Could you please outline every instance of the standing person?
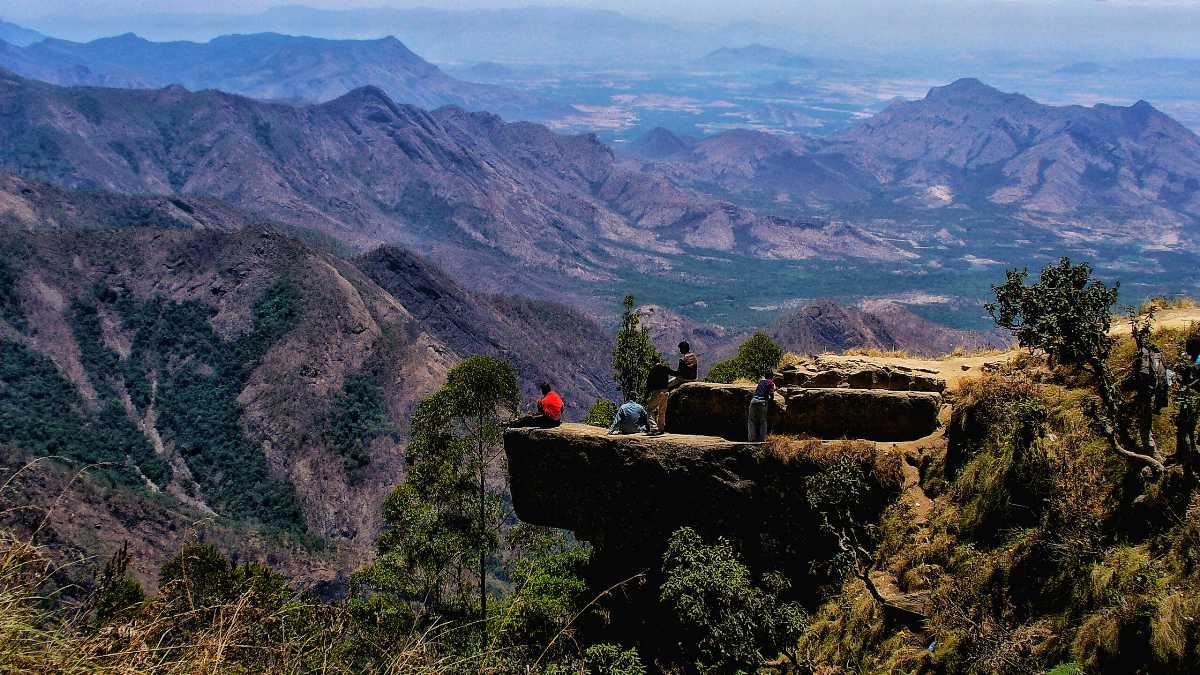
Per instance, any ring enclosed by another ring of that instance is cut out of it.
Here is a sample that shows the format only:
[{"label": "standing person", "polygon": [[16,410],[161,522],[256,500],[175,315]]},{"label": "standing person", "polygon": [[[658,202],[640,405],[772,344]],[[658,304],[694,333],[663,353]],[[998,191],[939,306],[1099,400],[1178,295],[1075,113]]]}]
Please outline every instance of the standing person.
[{"label": "standing person", "polygon": [[1189,479],[1195,480],[1200,470],[1200,458],[1197,454],[1196,434],[1197,424],[1200,419],[1200,330],[1196,330],[1187,338],[1184,351],[1176,374],[1178,390],[1178,409],[1176,417],[1177,431],[1176,449],[1174,461],[1182,464]]},{"label": "standing person", "polygon": [[666,423],[666,412],[669,392],[671,368],[667,364],[659,363],[651,368],[647,380],[646,407],[654,420],[659,429],[665,429]]},{"label": "standing person", "polygon": [[1134,404],[1142,446],[1148,453],[1156,457],[1158,453],[1152,431],[1154,416],[1166,406],[1169,393],[1168,377],[1162,352],[1155,346],[1149,342],[1149,329],[1147,325],[1142,333],[1141,329],[1135,335],[1138,345],[1129,384],[1133,387]]},{"label": "standing person", "polygon": [[762,442],[766,440],[768,433],[768,422],[770,407],[776,390],[776,386],[771,373],[767,372],[761,376],[749,405],[747,417],[747,441],[752,442]]},{"label": "standing person", "polygon": [[674,389],[686,383],[696,381],[698,376],[698,363],[696,355],[691,352],[690,344],[686,341],[681,341],[678,345],[680,356],[677,369],[669,371],[674,377],[670,380],[669,389]]},{"label": "standing person", "polygon": [[608,430],[608,435],[619,434],[628,435],[644,431],[651,435],[655,435],[659,433],[653,419],[642,405],[634,401],[626,401],[618,410]]},{"label": "standing person", "polygon": [[537,413],[525,416],[503,425],[508,428],[554,428],[561,425],[561,416],[564,405],[562,399],[553,389],[552,384],[544,383],[539,386],[543,396],[537,403]]}]

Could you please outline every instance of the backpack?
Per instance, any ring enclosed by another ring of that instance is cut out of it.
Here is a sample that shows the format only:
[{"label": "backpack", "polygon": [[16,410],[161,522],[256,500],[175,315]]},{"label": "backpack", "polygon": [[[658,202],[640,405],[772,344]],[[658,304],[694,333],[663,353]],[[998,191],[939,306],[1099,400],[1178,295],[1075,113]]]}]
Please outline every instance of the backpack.
[{"label": "backpack", "polygon": [[1160,411],[1167,406],[1169,398],[1170,379],[1165,363],[1162,352],[1153,346],[1139,350],[1136,371],[1140,386],[1152,392],[1154,409]]}]

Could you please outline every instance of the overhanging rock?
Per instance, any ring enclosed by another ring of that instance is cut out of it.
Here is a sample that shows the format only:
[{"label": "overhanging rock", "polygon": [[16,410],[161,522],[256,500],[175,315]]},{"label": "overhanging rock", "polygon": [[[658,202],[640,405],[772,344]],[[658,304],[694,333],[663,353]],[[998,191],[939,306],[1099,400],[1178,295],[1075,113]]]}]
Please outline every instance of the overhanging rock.
[{"label": "overhanging rock", "polygon": [[[777,395],[770,417],[770,433],[805,435],[823,439],[858,439],[878,441],[907,441],[925,437],[937,430],[941,398],[937,392],[893,391],[878,389],[817,389],[784,387]],[[729,385],[697,382],[684,385],[672,393],[668,401],[666,427],[668,432],[709,435],[737,441],[745,440],[747,409],[754,390],[752,385]]]},{"label": "overhanging rock", "polygon": [[[513,503],[518,518],[528,523],[571,530],[595,546],[594,569],[617,578],[593,579],[603,585],[645,569],[657,570],[666,541],[677,528],[690,525],[710,540],[719,536],[735,541],[748,563],[757,570],[783,570],[796,582],[813,583],[811,562],[833,556],[834,543],[819,528],[820,521],[806,498],[806,478],[826,469],[827,464],[803,456],[781,459],[763,445],[733,442],[713,437],[668,434],[652,438],[644,435],[609,436],[603,428],[568,423],[554,429],[511,429],[504,436]],[[889,472],[868,471],[868,488],[855,505],[864,521],[873,520],[898,493],[899,485],[881,485],[878,477]]]}]

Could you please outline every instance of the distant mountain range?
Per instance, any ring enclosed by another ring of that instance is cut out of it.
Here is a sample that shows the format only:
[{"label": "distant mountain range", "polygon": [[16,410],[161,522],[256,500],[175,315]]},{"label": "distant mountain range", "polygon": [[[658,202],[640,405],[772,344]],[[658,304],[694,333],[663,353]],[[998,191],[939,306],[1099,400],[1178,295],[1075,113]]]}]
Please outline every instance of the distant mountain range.
[{"label": "distant mountain range", "polygon": [[791,69],[800,69],[812,67],[813,63],[811,59],[789,51],[758,44],[751,44],[740,47],[723,47],[711,52],[698,61],[699,65],[725,69],[740,69],[767,66]]},{"label": "distant mountain range", "polygon": [[217,89],[258,99],[302,103],[326,102],[367,84],[380,87],[394,100],[427,108],[454,105],[473,111],[486,110],[510,119],[543,120],[566,114],[569,109],[504,87],[459,81],[418,56],[393,36],[372,40],[334,40],[263,33],[221,36],[208,42],[151,42],[130,33],[85,43],[47,39],[22,46],[0,43],[0,66],[23,76],[61,85],[90,85],[130,88],[156,88],[176,84],[192,90]]},{"label": "distant mountain range", "polygon": [[0,20],[0,42],[4,42],[9,44],[19,46],[26,46],[40,41],[46,39],[46,36],[38,32],[7,21]]},{"label": "distant mountain range", "polygon": [[643,169],[662,173],[680,185],[717,186],[723,193],[847,217],[868,212],[893,216],[947,209],[1011,217],[1075,237],[1130,238],[1146,246],[1171,247],[1196,241],[1200,206],[1200,137],[1142,100],[1128,108],[1108,105],[1058,107],[1043,105],[1019,94],[1005,94],[972,78],[932,89],[923,100],[897,103],[833,139],[775,135],[746,130],[724,132],[694,142],[672,138],[662,129],[628,147]]},{"label": "distant mountain range", "polygon": [[158,90],[63,88],[7,75],[0,79],[0,168],[66,186],[123,192],[214,197],[289,226],[315,229],[361,248],[387,242],[420,249],[471,286],[494,290],[521,288],[565,298],[580,284],[615,279],[631,270],[670,271],[673,257],[690,248],[796,260],[823,256],[889,258],[900,255],[894,245],[847,224],[812,227],[754,213],[669,183],[661,177],[619,167],[610,150],[591,136],[562,136],[530,123],[505,123],[493,115],[446,107],[432,112],[394,103],[380,88],[360,88],[332,102],[306,107],[275,105],[214,91],[192,93],[177,87]]},{"label": "distant mountain range", "polygon": [[[723,43],[699,40],[695,30],[684,30],[659,22],[634,18],[612,11],[565,7],[521,7],[500,9],[372,8],[324,9],[294,5],[269,8],[258,14],[150,14],[123,17],[106,23],[104,19],[92,16],[86,27],[69,18],[40,21],[41,30],[58,36],[85,40],[132,30],[158,40],[206,40],[221,35],[268,32],[342,39],[373,39],[395,35],[419,53],[435,61],[447,63],[478,61],[544,62],[658,60],[676,60],[681,53],[697,57]],[[720,33],[715,27],[705,32],[714,40]],[[758,38],[771,31],[743,31]]]}]

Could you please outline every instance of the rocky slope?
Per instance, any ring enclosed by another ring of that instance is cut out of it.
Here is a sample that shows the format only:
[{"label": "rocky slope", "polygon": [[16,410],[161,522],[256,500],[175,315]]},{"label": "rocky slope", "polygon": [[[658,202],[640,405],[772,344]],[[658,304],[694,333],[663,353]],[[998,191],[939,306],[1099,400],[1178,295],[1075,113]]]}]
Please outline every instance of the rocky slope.
[{"label": "rocky slope", "polygon": [[669,256],[696,249],[795,259],[823,256],[895,257],[896,247],[852,226],[804,227],[783,219],[768,218],[674,186],[662,178],[619,168],[609,149],[590,136],[561,136],[529,123],[508,124],[491,115],[447,107],[432,112],[395,103],[376,87],[361,88],[329,103],[301,108],[268,104],[214,91],[191,93],[177,87],[158,90],[63,88],[5,75],[0,77],[0,143],[11,150],[0,155],[2,168],[69,186],[107,189],[119,192],[212,196],[289,225],[319,230],[360,246],[389,242],[417,249],[470,285],[496,290],[530,286],[554,277],[542,290],[561,296],[572,283],[612,279],[631,270],[665,275],[679,264]]},{"label": "rocky slope", "polygon": [[393,37],[370,40],[334,40],[269,33],[223,36],[207,42],[153,42],[129,33],[82,43],[53,39],[38,40],[20,48],[14,44],[0,45],[0,66],[27,77],[61,85],[94,85],[133,88],[155,88],[175,84],[191,89],[217,89],[265,100],[314,103],[332,100],[366,84],[378,86],[396,101],[431,108],[452,104],[470,110],[485,110],[513,119],[546,119],[564,114],[566,110],[530,95],[500,87],[459,81],[418,56]]},{"label": "rocky slope", "polygon": [[[708,184],[761,201],[791,204],[808,209],[832,209],[834,213],[855,213],[883,201],[894,213],[956,207],[979,213],[1009,215],[1034,224],[1084,230],[1089,236],[1130,237],[1146,244],[1173,246],[1194,236],[1193,226],[1200,215],[1200,138],[1143,100],[1131,106],[1045,106],[1019,94],[1003,93],[974,79],[963,79],[946,86],[933,88],[923,100],[898,102],[832,140],[744,131],[724,132],[690,144],[688,153],[676,150],[666,157],[641,157],[682,184]],[[659,132],[652,147],[670,147]]]},{"label": "rocky slope", "polygon": [[[399,250],[380,251],[353,263],[259,226],[232,207],[189,198],[128,197],[66,191],[10,177],[0,181],[0,230],[6,241],[0,260],[0,444],[11,449],[10,470],[23,458],[60,454],[73,466],[102,462],[91,481],[72,488],[66,502],[89,510],[94,530],[81,530],[68,510],[51,520],[69,550],[109,553],[109,543],[131,538],[146,580],[198,521],[215,518],[208,535],[228,541],[235,554],[258,558],[270,556],[303,581],[333,582],[363,560],[375,540],[382,497],[403,476],[403,440],[414,403],[440,385],[449,366],[474,352],[501,355],[517,364],[526,392],[539,380],[559,373],[569,417],[578,417],[597,395],[612,395],[606,360],[609,339],[594,323],[564,307],[520,298],[494,298],[468,293],[426,262]],[[6,504],[48,505],[57,494],[35,481],[3,495]],[[307,548],[311,537],[332,544],[325,548]]]},{"label": "rocky slope", "polygon": [[820,301],[805,306],[778,319],[766,332],[788,351],[803,354],[817,354],[830,351],[839,352],[854,348],[863,348],[890,351],[905,351],[921,355],[942,355],[958,349],[976,350],[1008,345],[1008,337],[999,333],[984,333],[952,329],[921,318],[897,303],[873,303],[870,310],[829,301]]}]

